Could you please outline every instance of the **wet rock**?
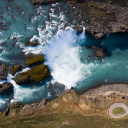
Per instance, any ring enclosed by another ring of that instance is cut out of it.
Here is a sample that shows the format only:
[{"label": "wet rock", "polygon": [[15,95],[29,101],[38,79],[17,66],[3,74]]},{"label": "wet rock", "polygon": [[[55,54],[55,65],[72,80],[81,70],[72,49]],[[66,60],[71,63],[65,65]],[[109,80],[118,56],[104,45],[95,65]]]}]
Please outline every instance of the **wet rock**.
[{"label": "wet rock", "polygon": [[42,64],[43,65],[40,65],[36,66],[29,70],[25,72],[19,73],[18,73],[14,79],[17,84],[22,85],[26,83],[35,83],[40,81],[43,80],[49,76],[50,76],[50,73],[46,66]]},{"label": "wet rock", "polygon": [[83,27],[76,27],[78,28],[74,28],[76,29],[78,33],[82,33],[83,31]]},{"label": "wet rock", "polygon": [[6,65],[0,64],[0,80],[7,80],[7,74],[8,70]]},{"label": "wet rock", "polygon": [[94,54],[98,59],[100,59],[104,57],[105,55],[104,51],[102,50],[104,49],[99,49],[95,51]]},{"label": "wet rock", "polygon": [[0,22],[0,29],[3,30],[8,30],[10,26],[10,23]]},{"label": "wet rock", "polygon": [[16,65],[14,65],[10,70],[10,74],[15,75],[15,73],[22,70],[23,66],[20,64]]},{"label": "wet rock", "polygon": [[30,66],[37,63],[41,63],[44,62],[43,55],[42,54],[36,55],[32,54],[28,54],[26,57],[27,59],[25,63],[26,63],[26,66]]},{"label": "wet rock", "polygon": [[66,10],[65,13],[66,14],[70,13]]},{"label": "wet rock", "polygon": [[81,0],[73,0],[69,1],[68,2],[67,4],[73,12],[74,12],[75,16],[79,23],[83,22],[83,24],[87,24],[86,25],[85,29],[87,33],[91,34],[94,38],[99,39],[104,36],[111,33],[124,32],[128,32],[128,21],[127,23],[128,17],[128,1],[122,1],[124,2],[117,0],[108,1],[98,0],[93,1]]},{"label": "wet rock", "polygon": [[34,42],[28,41],[26,41],[26,46],[37,46],[39,44],[38,41],[32,41]]},{"label": "wet rock", "polygon": [[0,95],[8,91],[12,91],[13,89],[13,85],[10,83],[3,83],[5,84],[0,84]]},{"label": "wet rock", "polygon": [[109,34],[109,30],[105,27],[102,25],[98,23],[94,23],[96,24],[92,24],[91,26],[87,26],[85,29],[87,30],[85,31],[89,33],[97,39],[99,39],[105,35]]},{"label": "wet rock", "polygon": [[32,4],[48,4],[53,2],[62,1],[60,0],[31,0],[32,2]]}]

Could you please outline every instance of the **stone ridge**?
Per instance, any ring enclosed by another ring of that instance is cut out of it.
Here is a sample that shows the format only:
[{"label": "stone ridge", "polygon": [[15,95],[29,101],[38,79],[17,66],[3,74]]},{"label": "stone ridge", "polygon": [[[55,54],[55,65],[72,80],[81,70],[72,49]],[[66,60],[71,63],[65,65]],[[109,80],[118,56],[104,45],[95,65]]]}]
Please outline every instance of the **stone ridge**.
[{"label": "stone ridge", "polygon": [[[96,1],[90,0],[64,0],[62,1],[67,2],[68,7],[75,13],[75,16],[79,23],[79,26],[74,29],[76,29],[81,32],[82,31],[82,27],[81,29],[80,25],[84,24],[86,27],[85,26],[86,32],[87,32],[97,39],[99,39],[104,36],[108,34],[120,32],[128,32],[128,1],[126,0],[105,0],[94,0]],[[50,3],[51,2],[56,2],[57,0],[36,0],[34,1],[32,0],[32,3],[41,4],[45,3],[46,4]],[[59,1],[61,0],[58,0]]]}]

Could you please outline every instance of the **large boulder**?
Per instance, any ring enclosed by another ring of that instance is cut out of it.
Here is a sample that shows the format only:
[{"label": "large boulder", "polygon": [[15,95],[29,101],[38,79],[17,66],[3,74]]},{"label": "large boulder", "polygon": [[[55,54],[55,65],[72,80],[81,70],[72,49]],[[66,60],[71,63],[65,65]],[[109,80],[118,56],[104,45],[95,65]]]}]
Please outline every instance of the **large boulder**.
[{"label": "large boulder", "polygon": [[26,66],[30,66],[37,63],[41,63],[44,62],[43,55],[42,54],[36,55],[30,54],[28,55],[27,55],[26,59],[27,57],[27,59],[25,63],[26,63]]},{"label": "large boulder", "polygon": [[7,83],[7,82],[3,84],[0,84],[0,95],[8,91],[12,91],[13,89],[13,85],[11,83]]},{"label": "large boulder", "polygon": [[0,67],[0,80],[7,80],[7,74],[8,70],[6,65],[1,64]]},{"label": "large boulder", "polygon": [[25,72],[19,73],[18,73],[14,79],[17,84],[22,85],[26,83],[35,83],[40,81],[43,80],[49,76],[50,76],[50,73],[46,66],[43,64],[41,65],[36,66],[29,70]]},{"label": "large boulder", "polygon": [[10,70],[10,74],[15,75],[15,73],[21,70],[22,70],[23,66],[20,64],[16,65],[14,65]]}]

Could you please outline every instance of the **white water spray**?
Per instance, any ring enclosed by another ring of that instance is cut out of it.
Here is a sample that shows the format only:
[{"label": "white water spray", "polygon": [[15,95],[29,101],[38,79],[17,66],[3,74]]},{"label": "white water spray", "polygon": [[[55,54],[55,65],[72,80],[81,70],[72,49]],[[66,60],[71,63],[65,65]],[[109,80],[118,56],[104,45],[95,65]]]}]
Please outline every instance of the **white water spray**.
[{"label": "white water spray", "polygon": [[68,31],[58,31],[58,32],[46,45],[43,51],[43,53],[45,56],[45,64],[49,67],[51,71],[51,75],[53,76],[53,82],[58,82],[65,85],[68,88],[66,89],[70,89],[72,87],[76,86],[77,82],[82,80],[85,79],[91,75],[91,73],[90,68],[96,66],[92,63],[86,64],[81,63],[79,53],[80,50],[78,46],[79,46],[78,40],[79,41],[86,40],[85,34],[85,30],[84,29],[83,33],[78,36],[76,31],[71,31],[66,30]]}]

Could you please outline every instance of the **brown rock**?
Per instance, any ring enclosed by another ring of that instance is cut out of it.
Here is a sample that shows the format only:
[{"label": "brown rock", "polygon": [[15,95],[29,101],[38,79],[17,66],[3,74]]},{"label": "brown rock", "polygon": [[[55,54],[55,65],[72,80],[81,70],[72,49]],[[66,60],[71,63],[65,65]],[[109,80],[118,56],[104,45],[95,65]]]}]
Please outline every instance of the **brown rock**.
[{"label": "brown rock", "polygon": [[34,42],[28,41],[26,41],[26,46],[37,46],[39,44],[38,41],[32,41]]},{"label": "brown rock", "polygon": [[22,70],[23,66],[20,64],[16,65],[14,65],[10,70],[10,74],[15,75],[15,73],[21,70]]},{"label": "brown rock", "polygon": [[12,91],[13,89],[13,85],[11,83],[7,83],[7,82],[3,84],[0,84],[0,95],[8,91]]},{"label": "brown rock", "polygon": [[7,80],[7,73],[8,71],[7,66],[2,64],[1,66],[0,64],[0,80]]},{"label": "brown rock", "polygon": [[99,49],[95,51],[94,54],[98,59],[100,59],[105,56],[105,54],[103,50],[101,49]]}]

